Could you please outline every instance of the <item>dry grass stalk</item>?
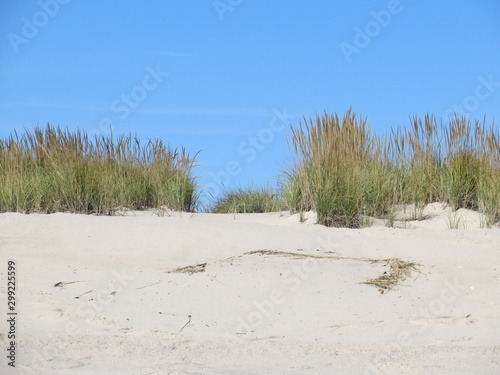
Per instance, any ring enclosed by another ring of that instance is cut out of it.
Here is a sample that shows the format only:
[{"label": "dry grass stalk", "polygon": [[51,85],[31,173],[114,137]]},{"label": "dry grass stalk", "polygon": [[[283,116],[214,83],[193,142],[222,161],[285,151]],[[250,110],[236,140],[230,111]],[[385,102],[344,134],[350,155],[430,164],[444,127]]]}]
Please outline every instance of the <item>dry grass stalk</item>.
[{"label": "dry grass stalk", "polygon": [[385,260],[390,266],[389,272],[384,272],[384,274],[374,279],[370,279],[367,281],[359,284],[368,284],[373,285],[382,289],[381,294],[385,290],[390,290],[395,286],[405,281],[407,277],[411,276],[411,273],[414,272],[421,273],[417,266],[418,264],[414,262],[405,262],[398,258],[394,258]]},{"label": "dry grass stalk", "polygon": [[407,277],[411,276],[411,272],[423,273],[418,269],[419,264],[415,262],[406,262],[398,258],[380,259],[375,259],[363,257],[351,257],[329,256],[323,256],[308,254],[293,252],[286,252],[271,250],[256,250],[245,253],[244,255],[258,254],[265,255],[287,256],[297,258],[314,258],[340,260],[353,260],[374,263],[385,263],[390,265],[390,270],[377,278],[362,282],[359,284],[368,284],[376,286],[382,289],[381,294],[397,285],[405,281]]},{"label": "dry grass stalk", "polygon": [[203,264],[199,264],[191,266],[181,267],[168,272],[169,273],[188,273],[191,275],[195,273],[204,272],[206,267],[207,263],[201,263]]}]

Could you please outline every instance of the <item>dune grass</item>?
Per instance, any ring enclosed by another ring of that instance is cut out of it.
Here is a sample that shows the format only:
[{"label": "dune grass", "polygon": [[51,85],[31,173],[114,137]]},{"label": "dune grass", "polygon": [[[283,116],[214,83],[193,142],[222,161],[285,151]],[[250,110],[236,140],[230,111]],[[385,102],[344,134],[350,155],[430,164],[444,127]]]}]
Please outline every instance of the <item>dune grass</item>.
[{"label": "dune grass", "polygon": [[241,188],[240,188],[225,192],[223,196],[217,199],[212,209],[212,213],[259,213],[274,212],[288,209],[280,194],[274,193],[272,188],[249,188],[247,189]]},{"label": "dune grass", "polygon": [[20,135],[16,133],[8,138],[0,141],[0,212],[48,213],[59,212],[68,212],[92,214],[111,214],[119,208],[136,209],[166,207],[177,210],[192,211],[198,202],[195,181],[191,174],[194,161],[183,148],[180,153],[170,149],[160,140],[150,140],[146,145],[142,145],[139,139],[131,135],[118,137],[97,135],[92,140],[86,132],[64,130],[58,127],[48,125],[44,128],[37,128]]},{"label": "dune grass", "polygon": [[500,138],[493,124],[487,127],[484,120],[472,122],[466,118],[457,116],[448,123],[438,123],[433,116],[428,115],[423,119],[412,117],[410,128],[393,130],[389,136],[377,137],[369,128],[364,119],[359,119],[350,109],[341,120],[337,114],[318,116],[313,120],[304,120],[298,128],[292,128],[291,147],[295,156],[295,163],[286,174],[285,198],[292,211],[316,210],[320,224],[338,227],[361,227],[363,216],[391,217],[393,208],[397,204],[415,205],[416,216],[427,204],[437,201],[445,202],[455,210],[460,208],[477,209],[486,216],[484,226],[490,227],[500,221]]},{"label": "dune grass", "polygon": [[[290,146],[295,160],[286,173],[279,193],[269,188],[241,188],[228,191],[218,198],[210,211],[216,213],[239,213],[272,212],[289,209],[293,212],[316,211],[319,223],[327,226],[357,228],[367,225],[372,217],[386,218],[389,225],[396,220],[395,206],[413,207],[415,219],[422,218],[423,207],[435,201],[447,203],[455,211],[461,208],[474,209],[483,214],[482,227],[491,227],[500,223],[500,136],[493,124],[457,116],[447,123],[439,122],[431,115],[411,118],[411,127],[394,130],[380,137],[371,131],[366,121],[349,110],[342,118],[335,114],[324,114],[313,119],[304,119],[298,128],[292,128]],[[193,212],[199,206],[199,196],[192,173],[195,161],[183,148],[180,152],[171,149],[160,140],[151,140],[143,145],[138,138],[131,135],[118,137],[97,135],[92,138],[82,131],[70,131],[48,125],[0,141],[0,212],[69,212],[93,214],[112,214],[120,209],[166,208]]]}]

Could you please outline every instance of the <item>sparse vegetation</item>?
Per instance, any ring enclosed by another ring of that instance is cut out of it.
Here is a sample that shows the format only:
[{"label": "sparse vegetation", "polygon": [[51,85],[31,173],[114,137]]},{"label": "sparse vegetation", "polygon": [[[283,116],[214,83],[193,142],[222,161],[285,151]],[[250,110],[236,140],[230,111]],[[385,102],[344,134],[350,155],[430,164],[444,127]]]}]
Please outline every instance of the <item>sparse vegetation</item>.
[{"label": "sparse vegetation", "polygon": [[79,131],[73,132],[48,125],[44,128],[37,128],[20,136],[16,133],[8,138],[0,141],[0,212],[49,213],[58,212],[68,212],[94,214],[111,214],[116,210],[122,208],[135,209],[167,207],[171,209],[192,211],[197,203],[194,179],[191,174],[194,162],[184,149],[180,152],[169,149],[161,140],[151,140],[143,147],[138,138],[131,136],[121,136],[116,139],[97,134],[92,140],[85,132]]},{"label": "sparse vegetation", "polygon": [[448,214],[447,221],[448,228],[457,230],[461,228],[461,225],[465,230],[465,224],[463,224],[463,218],[458,211],[453,211]]},{"label": "sparse vegetation", "polygon": [[287,209],[287,207],[279,194],[274,193],[272,189],[268,188],[254,189],[255,188],[246,189],[240,188],[225,193],[222,197],[218,198],[213,207],[212,212],[217,213],[260,213],[281,211]]}]

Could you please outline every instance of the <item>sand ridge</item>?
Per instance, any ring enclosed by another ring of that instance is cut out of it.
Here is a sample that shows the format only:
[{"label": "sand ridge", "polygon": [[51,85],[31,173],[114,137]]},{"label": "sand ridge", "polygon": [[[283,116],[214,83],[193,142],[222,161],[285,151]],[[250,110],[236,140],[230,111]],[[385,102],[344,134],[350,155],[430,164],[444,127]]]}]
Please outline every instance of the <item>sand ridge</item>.
[{"label": "sand ridge", "polygon": [[[289,213],[226,215],[174,213],[162,216],[153,213],[137,212],[122,216],[107,217],[63,214],[41,215],[0,214],[0,268],[3,280],[7,258],[15,258],[19,266],[19,340],[17,373],[34,374],[342,374],[496,374],[500,372],[500,298],[497,293],[500,280],[500,232],[498,228],[480,230],[475,213],[469,212],[468,230],[451,230],[446,227],[446,208],[436,204],[428,208],[437,214],[423,221],[409,221],[406,228],[388,228],[378,223],[367,229],[336,229],[315,225],[313,213],[305,224]],[[417,262],[421,273],[413,273],[388,293],[381,294],[375,286],[361,283],[391,270],[387,263],[360,262],[353,258],[398,259]],[[202,265],[203,272],[172,272],[177,268]],[[265,249],[289,254],[285,256],[254,252]],[[307,254],[314,257],[289,256],[290,254]],[[344,257],[335,261],[326,257]]]}]

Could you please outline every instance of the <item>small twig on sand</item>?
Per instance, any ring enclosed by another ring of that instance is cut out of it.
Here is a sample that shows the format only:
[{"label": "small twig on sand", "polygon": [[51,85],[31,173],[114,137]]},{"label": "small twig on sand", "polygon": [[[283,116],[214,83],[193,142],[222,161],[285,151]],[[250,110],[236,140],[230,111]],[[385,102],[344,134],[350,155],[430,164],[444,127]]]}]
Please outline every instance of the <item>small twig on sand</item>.
[{"label": "small twig on sand", "polygon": [[191,320],[191,315],[188,315],[188,319],[189,319],[187,323],[182,327],[178,333],[179,335],[185,327],[189,324],[190,324]]},{"label": "small twig on sand", "polygon": [[78,299],[84,295],[90,293],[94,291],[92,290],[90,290],[78,296],[77,296],[73,298]]},{"label": "small twig on sand", "polygon": [[71,282],[58,282],[52,286],[57,287],[63,287],[65,285],[76,283],[83,282],[85,281],[73,281]]}]

